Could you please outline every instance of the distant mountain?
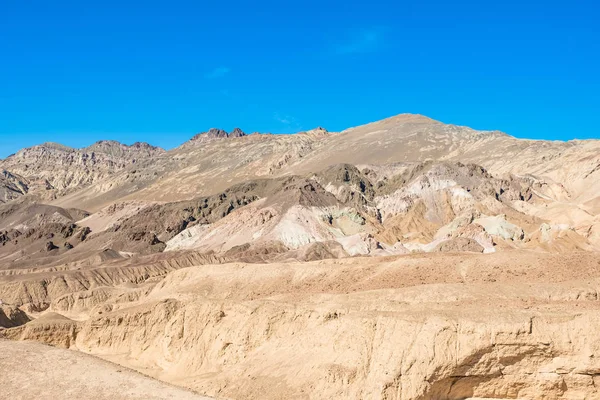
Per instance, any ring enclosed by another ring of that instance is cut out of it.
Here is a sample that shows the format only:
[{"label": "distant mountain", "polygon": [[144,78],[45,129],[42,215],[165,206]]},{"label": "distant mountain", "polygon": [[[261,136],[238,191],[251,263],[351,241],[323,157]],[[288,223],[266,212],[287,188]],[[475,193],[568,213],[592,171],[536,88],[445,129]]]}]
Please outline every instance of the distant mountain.
[{"label": "distant mountain", "polygon": [[[560,142],[521,140],[497,131],[479,131],[466,127],[445,124],[420,115],[402,114],[384,120],[335,133],[319,128],[291,135],[246,134],[236,127],[231,133],[215,128],[199,134],[178,148],[167,152],[143,142],[128,146],[112,141],[101,141],[83,149],[73,149],[55,144],[45,144],[22,150],[0,163],[5,172],[0,193],[4,202],[27,194],[36,198],[66,209],[82,209],[92,213],[119,203],[152,204],[156,202],[168,204],[147,215],[131,211],[117,215],[133,219],[122,226],[119,236],[104,234],[101,246],[116,246],[123,251],[155,251],[167,248],[193,248],[201,242],[206,250],[222,251],[230,246],[219,239],[223,228],[194,227],[185,241],[174,237],[194,225],[203,226],[221,219],[230,222],[227,238],[235,238],[237,232],[247,232],[241,236],[281,241],[294,250],[296,239],[281,237],[278,223],[287,224],[285,207],[319,207],[318,214],[300,212],[297,217],[312,221],[298,243],[338,239],[313,225],[337,208],[368,222],[352,234],[366,234],[391,247],[397,242],[431,250],[440,239],[479,218],[480,223],[503,231],[503,240],[516,235],[519,241],[535,237],[538,244],[560,236],[565,247],[583,249],[600,244],[600,140]],[[265,230],[242,226],[250,208],[257,215],[278,215]],[[268,189],[252,190],[252,195],[239,203],[235,185],[269,181]],[[494,234],[473,229],[465,236],[489,250]],[[298,188],[294,189],[280,187],[282,179],[293,179]],[[261,199],[271,203],[267,210],[249,204]],[[362,176],[346,194],[347,181],[357,176]],[[213,199],[207,209],[197,203],[199,199]],[[369,196],[358,193],[360,185],[371,188]],[[145,237],[152,247],[134,243]],[[210,218],[201,223],[213,206]],[[541,234],[541,223],[549,224]],[[208,234],[213,242],[201,238]],[[115,243],[112,237],[122,237]]]},{"label": "distant mountain", "polygon": [[[100,141],[88,147],[80,149],[76,149],[55,143],[46,143],[21,150],[5,159],[0,161],[0,168],[6,171],[5,180],[9,179],[8,176],[19,176],[23,181],[42,183],[47,192],[38,191],[37,193],[41,198],[52,199],[99,181],[129,166],[165,154],[164,150],[146,143],[136,143],[132,145],[125,145],[115,141]],[[24,194],[22,189],[20,194]],[[6,184],[2,185],[7,188]]]}]

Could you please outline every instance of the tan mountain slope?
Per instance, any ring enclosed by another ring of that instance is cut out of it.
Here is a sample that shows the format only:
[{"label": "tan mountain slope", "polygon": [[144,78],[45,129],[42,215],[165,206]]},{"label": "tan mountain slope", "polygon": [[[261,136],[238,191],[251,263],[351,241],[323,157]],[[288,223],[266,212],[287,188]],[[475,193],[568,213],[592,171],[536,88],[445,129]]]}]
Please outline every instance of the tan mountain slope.
[{"label": "tan mountain slope", "polygon": [[35,265],[39,263],[46,263],[72,249],[87,238],[91,231],[88,227],[77,225],[75,222],[88,216],[87,212],[76,209],[68,209],[32,202],[27,197],[4,204],[0,204],[0,266],[16,267],[20,265]]},{"label": "tan mountain slope", "polygon": [[266,135],[256,134],[238,137],[218,137],[200,141],[192,145],[184,145],[152,160],[150,164],[142,168],[132,166],[119,173],[104,180],[59,199],[56,204],[65,207],[77,204],[92,212],[120,200],[138,200],[169,201],[188,200],[195,197],[211,195],[223,191],[234,184],[257,178],[268,178],[280,176],[287,172],[287,165],[323,145],[324,141],[313,136],[304,134],[290,135]]},{"label": "tan mountain slope", "polygon": [[[294,185],[284,186],[282,191],[264,191],[261,200],[232,211],[230,215],[212,223],[196,224],[187,228],[167,242],[167,250],[195,249],[221,251],[248,243],[279,242],[289,249],[296,249],[309,243],[338,241],[349,254],[396,254],[407,250],[430,251],[444,241],[462,237],[474,240],[487,252],[495,251],[496,246],[538,248],[554,252],[554,243],[561,248],[591,250],[599,244],[585,232],[585,225],[578,234],[576,227],[565,225],[551,225],[538,215],[530,215],[522,210],[537,207],[543,207],[548,201],[535,190],[529,180],[516,177],[496,179],[479,166],[456,163],[406,163],[402,173],[371,183],[378,178],[375,173],[367,169],[362,171],[351,165],[334,166],[315,174],[309,174],[306,180],[290,177],[282,182],[295,182]],[[554,232],[540,235],[541,230]]]},{"label": "tan mountain slope", "polygon": [[356,165],[371,164],[375,165],[432,160],[454,160],[482,165],[495,175],[501,176],[507,173],[526,175],[540,186],[548,187],[548,193],[556,200],[565,201],[575,210],[598,211],[596,207],[600,169],[600,142],[595,140],[562,142],[537,141],[517,139],[496,131],[478,131],[465,127],[444,124],[422,116],[404,114],[334,134],[322,130],[292,135],[264,135],[256,134],[238,137],[226,136],[226,132],[218,130],[213,134],[206,133],[156,159],[142,171],[134,167],[61,200],[56,204],[70,207],[76,204],[91,211],[120,199],[172,201],[192,198],[199,195],[209,195],[225,189],[233,184],[258,177],[270,177],[293,173],[300,174],[319,171],[331,165],[345,163]]},{"label": "tan mountain slope", "polygon": [[[0,340],[0,369],[2,373],[2,391],[0,391],[0,399],[14,399],[65,400],[70,399],[111,400],[115,399],[132,400],[163,400],[170,399],[193,400],[208,400],[208,398],[168,385],[161,383],[130,370],[78,352],[55,348],[34,343],[17,343]],[[87,371],[93,371],[93,375],[83,373]]]}]

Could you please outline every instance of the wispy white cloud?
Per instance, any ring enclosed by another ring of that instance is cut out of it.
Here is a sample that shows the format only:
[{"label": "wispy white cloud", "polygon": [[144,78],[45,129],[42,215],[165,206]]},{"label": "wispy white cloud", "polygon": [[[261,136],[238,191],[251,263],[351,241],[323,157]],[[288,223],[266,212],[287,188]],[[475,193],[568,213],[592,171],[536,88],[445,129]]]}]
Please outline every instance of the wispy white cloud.
[{"label": "wispy white cloud", "polygon": [[298,121],[297,120],[297,119],[292,116],[285,114],[281,114],[277,112],[275,112],[273,117],[274,119],[283,125],[285,130],[290,131],[299,131],[303,128],[302,127]]},{"label": "wispy white cloud", "polygon": [[292,123],[294,119],[290,116],[280,116],[277,112],[274,116],[274,119],[281,123],[285,125],[288,125]]},{"label": "wispy white cloud", "polygon": [[218,67],[205,74],[205,78],[208,79],[214,79],[223,77],[232,71],[231,70],[231,69],[227,67]]},{"label": "wispy white cloud", "polygon": [[370,28],[362,30],[356,33],[348,40],[335,46],[335,52],[341,55],[348,54],[365,53],[375,51],[379,49],[384,45],[385,39],[385,33],[386,29],[381,27]]}]

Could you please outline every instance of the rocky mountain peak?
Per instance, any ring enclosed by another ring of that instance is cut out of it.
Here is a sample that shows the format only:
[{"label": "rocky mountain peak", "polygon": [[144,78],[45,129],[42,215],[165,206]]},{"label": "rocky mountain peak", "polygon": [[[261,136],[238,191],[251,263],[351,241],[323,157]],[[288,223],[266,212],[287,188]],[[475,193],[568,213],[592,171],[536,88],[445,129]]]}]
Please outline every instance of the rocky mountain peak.
[{"label": "rocky mountain peak", "polygon": [[208,131],[199,133],[192,137],[188,143],[192,143],[203,142],[208,140],[217,139],[228,138],[228,133],[224,130],[217,128],[210,128]]},{"label": "rocky mountain peak", "polygon": [[241,129],[236,127],[230,134],[229,132],[229,136],[230,138],[241,137],[246,136],[246,132],[245,134]]},{"label": "rocky mountain peak", "polygon": [[228,133],[224,130],[217,128],[210,128],[208,132],[206,132],[206,136],[212,138],[226,138],[228,137]]},{"label": "rocky mountain peak", "polygon": [[319,126],[319,127],[303,132],[306,134],[308,134],[317,137],[323,137],[329,135],[329,131],[328,130],[324,128]]},{"label": "rocky mountain peak", "polygon": [[16,154],[21,154],[34,152],[53,151],[64,152],[68,152],[75,151],[75,149],[68,146],[53,142],[46,142],[41,144],[19,150]]},{"label": "rocky mountain peak", "polygon": [[221,139],[234,138],[246,136],[246,133],[239,128],[234,128],[234,130],[230,133],[222,129],[216,128],[210,128],[208,131],[199,133],[194,136],[187,142],[182,145],[183,148],[196,144],[214,140],[217,139]]},{"label": "rocky mountain peak", "polygon": [[407,123],[425,123],[429,124],[434,123],[440,123],[440,122],[426,116],[419,114],[403,113],[390,118],[388,119],[393,119],[399,121]]},{"label": "rocky mountain peak", "polygon": [[136,149],[155,150],[161,150],[165,151],[161,148],[156,146],[154,146],[146,142],[136,142],[131,145],[128,147]]}]

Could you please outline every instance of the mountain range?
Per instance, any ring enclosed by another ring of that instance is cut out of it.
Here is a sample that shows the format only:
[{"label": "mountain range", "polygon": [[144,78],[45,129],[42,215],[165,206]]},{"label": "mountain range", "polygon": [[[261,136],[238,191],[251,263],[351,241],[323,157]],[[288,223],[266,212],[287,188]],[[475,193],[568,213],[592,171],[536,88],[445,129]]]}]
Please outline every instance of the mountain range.
[{"label": "mountain range", "polygon": [[[322,128],[286,135],[210,129],[169,151],[144,143],[125,144],[104,140],[79,150],[51,142],[24,149],[0,161],[0,306],[0,335],[9,339],[34,340],[91,353],[214,397],[243,398],[386,398],[419,399],[484,397],[505,398],[542,390],[550,396],[597,392],[579,376],[561,377],[565,386],[543,385],[543,370],[557,357],[579,357],[559,331],[557,315],[567,315],[576,330],[585,325],[576,318],[594,318],[594,282],[600,248],[600,140],[547,141],[518,139],[498,131],[482,131],[442,123],[420,115],[405,114],[335,133]],[[421,329],[424,335],[396,345],[404,354],[384,345]],[[495,323],[490,297],[508,306]],[[432,341],[446,352],[416,357]],[[582,314],[573,315],[563,302],[582,300]],[[316,337],[331,338],[345,344],[335,351]],[[545,338],[554,344],[555,354],[540,344]],[[352,336],[352,321],[360,320],[359,334]],[[389,358],[399,362],[390,371],[383,366]],[[499,347],[490,346],[489,335],[499,338]],[[306,360],[291,361],[304,348]],[[457,314],[452,303],[471,311]],[[534,311],[522,313],[528,298]],[[286,383],[274,384],[280,370]],[[458,327],[447,338],[447,324]],[[529,286],[521,286],[520,276],[527,276]],[[472,342],[457,350],[465,337]],[[598,335],[589,338],[594,345],[600,343]],[[311,351],[322,348],[323,359]],[[305,349],[299,339],[314,346]]]}]

